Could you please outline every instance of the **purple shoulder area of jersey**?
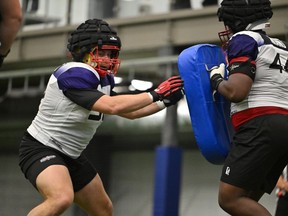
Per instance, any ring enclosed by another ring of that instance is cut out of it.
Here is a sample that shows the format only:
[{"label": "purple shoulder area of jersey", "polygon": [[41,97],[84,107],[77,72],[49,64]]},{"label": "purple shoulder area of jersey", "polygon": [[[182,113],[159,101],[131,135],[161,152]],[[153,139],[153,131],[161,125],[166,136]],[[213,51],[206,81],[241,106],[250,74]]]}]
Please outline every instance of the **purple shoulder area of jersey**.
[{"label": "purple shoulder area of jersey", "polygon": [[91,71],[86,68],[82,67],[73,67],[69,68],[61,67],[54,72],[54,76],[56,77],[58,84],[59,88],[64,91],[68,89],[97,89],[98,86],[100,82],[96,75]]},{"label": "purple shoulder area of jersey", "polygon": [[239,34],[232,38],[229,42],[228,53],[228,57],[229,61],[232,59],[237,57],[241,57],[245,56],[249,57],[253,60],[255,60],[257,58],[258,52],[258,42],[252,37],[248,35],[244,34]]}]

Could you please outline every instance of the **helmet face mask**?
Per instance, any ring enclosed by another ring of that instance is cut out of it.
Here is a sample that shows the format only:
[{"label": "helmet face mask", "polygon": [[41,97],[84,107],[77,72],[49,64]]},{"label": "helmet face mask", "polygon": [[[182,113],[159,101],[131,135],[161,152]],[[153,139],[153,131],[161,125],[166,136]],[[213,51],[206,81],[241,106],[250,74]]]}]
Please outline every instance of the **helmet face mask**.
[{"label": "helmet face mask", "polygon": [[227,26],[225,26],[225,30],[220,32],[218,32],[218,36],[221,42],[222,46],[223,49],[226,50],[228,43],[228,42],[230,38],[233,34],[233,33],[229,27]]},{"label": "helmet face mask", "polygon": [[108,75],[106,74],[111,74],[115,75],[117,73],[120,66],[120,59],[118,58],[119,54],[119,48],[116,46],[106,45],[104,45],[100,48],[97,46],[93,48],[90,52],[85,55],[83,59],[83,62],[88,64],[96,70],[101,77]]}]

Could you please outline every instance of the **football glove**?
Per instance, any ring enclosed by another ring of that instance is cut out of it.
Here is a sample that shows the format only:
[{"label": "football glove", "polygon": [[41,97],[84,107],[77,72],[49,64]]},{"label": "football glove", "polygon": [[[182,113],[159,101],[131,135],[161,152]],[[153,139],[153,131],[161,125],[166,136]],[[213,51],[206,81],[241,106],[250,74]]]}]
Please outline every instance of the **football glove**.
[{"label": "football glove", "polygon": [[209,70],[206,64],[205,67],[206,65],[206,69],[209,73],[210,71],[210,83],[213,90],[217,91],[218,88],[220,83],[224,80],[225,66],[224,62],[223,64],[222,62],[219,66],[215,66],[210,69]]},{"label": "football glove", "polygon": [[157,100],[163,101],[163,99],[167,97],[173,93],[183,88],[184,83],[180,76],[173,76],[168,79],[160,84],[155,90],[151,91],[150,92],[151,95],[153,99],[153,102],[159,101]]},{"label": "football glove", "polygon": [[166,107],[168,107],[172,105],[174,105],[184,97],[184,92],[183,88],[180,89],[172,93],[163,99],[163,103],[164,103]]}]

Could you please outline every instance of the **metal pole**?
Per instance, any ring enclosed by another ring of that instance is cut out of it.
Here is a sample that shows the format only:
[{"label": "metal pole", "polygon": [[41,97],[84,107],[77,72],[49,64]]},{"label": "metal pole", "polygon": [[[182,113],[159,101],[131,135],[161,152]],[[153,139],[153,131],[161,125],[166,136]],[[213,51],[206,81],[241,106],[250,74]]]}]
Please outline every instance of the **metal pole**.
[{"label": "metal pole", "polygon": [[[177,116],[177,103],[176,105],[168,107],[166,110],[166,114],[162,130],[161,137],[161,145],[166,147],[173,146],[178,146],[178,142],[177,131],[178,130],[177,125],[178,121]],[[170,77],[173,73],[173,65],[171,64],[167,64],[166,67],[166,78]]]},{"label": "metal pole", "polygon": [[[177,109],[177,105],[166,108],[166,115],[162,130],[161,140],[161,144],[156,150],[155,178],[154,187],[154,201],[153,216],[178,216],[179,212],[180,186],[181,174],[181,170],[182,150],[178,144],[178,138],[177,136],[178,132]],[[166,69],[166,77],[171,76],[173,67],[170,63]],[[171,47],[169,50],[172,51]]]}]

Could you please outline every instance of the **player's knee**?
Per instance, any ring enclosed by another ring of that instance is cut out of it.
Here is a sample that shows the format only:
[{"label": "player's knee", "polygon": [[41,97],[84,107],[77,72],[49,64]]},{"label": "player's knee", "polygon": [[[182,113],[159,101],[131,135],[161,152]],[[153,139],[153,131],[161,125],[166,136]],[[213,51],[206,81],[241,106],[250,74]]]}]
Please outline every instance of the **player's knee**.
[{"label": "player's knee", "polygon": [[53,207],[57,213],[62,213],[67,209],[70,207],[73,202],[74,198],[73,194],[69,193],[64,193],[60,195],[57,195],[59,196],[53,198],[51,202],[53,205]]},{"label": "player's knee", "polygon": [[221,198],[220,200],[219,198],[218,203],[221,208],[222,209],[226,212],[230,212],[232,207],[231,203],[226,201],[223,201]]},{"label": "player's knee", "polygon": [[236,200],[237,198],[231,194],[228,193],[223,191],[220,191],[218,197],[218,203],[219,205],[224,211],[229,212],[233,212],[234,207],[235,209],[236,204]]},{"label": "player's knee", "polygon": [[228,203],[223,200],[225,200],[223,196],[222,197],[220,193],[218,196],[218,203],[220,207],[224,210],[226,209],[226,205]]},{"label": "player's knee", "polygon": [[93,210],[93,213],[91,213],[88,215],[95,216],[99,216],[97,215],[106,216],[112,216],[113,214],[113,205],[110,199],[107,199],[106,201],[101,204],[101,207]]},{"label": "player's knee", "polygon": [[108,216],[112,216],[113,214],[113,205],[110,199],[108,199],[108,201],[107,199],[105,203],[104,201],[103,208],[103,212],[104,214],[102,215]]},{"label": "player's knee", "polygon": [[59,200],[57,201],[60,201],[61,206],[66,209],[67,208],[73,203],[73,196],[69,196],[65,195],[67,196],[61,196]]},{"label": "player's knee", "polygon": [[106,205],[107,207],[106,206],[108,214],[109,215],[113,216],[111,215],[113,215],[113,205],[111,201],[112,200],[109,200]]}]

